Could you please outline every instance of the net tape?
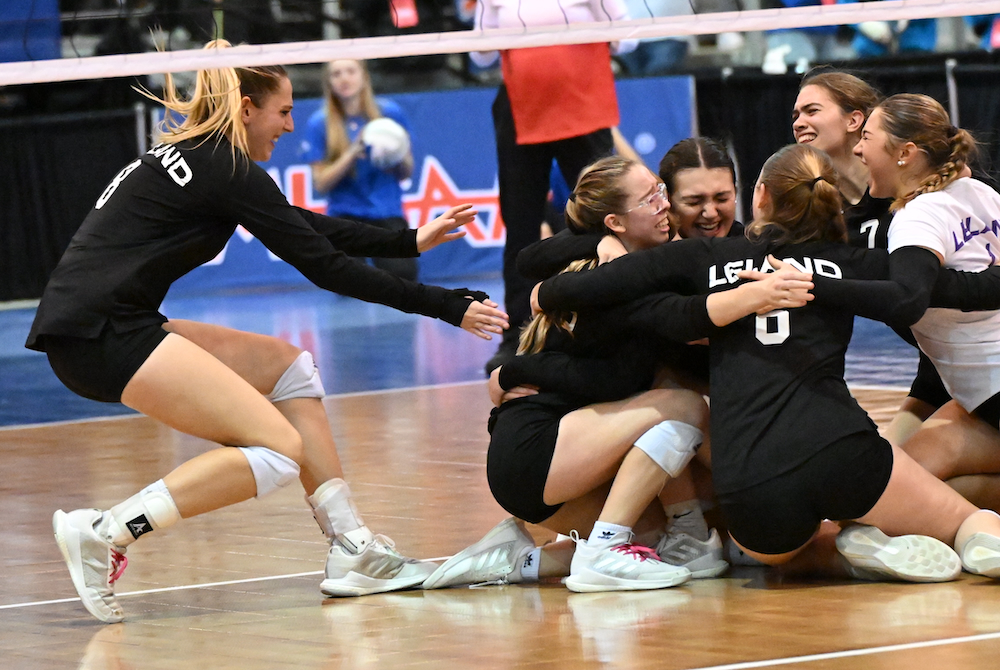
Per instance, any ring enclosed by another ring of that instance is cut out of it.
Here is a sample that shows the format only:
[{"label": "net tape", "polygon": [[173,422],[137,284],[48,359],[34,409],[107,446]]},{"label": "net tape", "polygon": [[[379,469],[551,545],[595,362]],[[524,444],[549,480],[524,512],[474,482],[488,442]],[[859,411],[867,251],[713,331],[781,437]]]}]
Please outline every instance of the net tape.
[{"label": "net tape", "polygon": [[892,21],[906,19],[955,17],[1000,13],[1000,0],[886,0],[888,1],[729,12],[525,28],[476,30],[383,37],[294,42],[263,45],[244,45],[222,50],[199,49],[35,61],[0,64],[0,86],[7,85],[121,77],[225,67],[320,63],[340,58],[364,60],[382,58],[601,42],[658,37],[698,35],[861,23],[867,21]]}]

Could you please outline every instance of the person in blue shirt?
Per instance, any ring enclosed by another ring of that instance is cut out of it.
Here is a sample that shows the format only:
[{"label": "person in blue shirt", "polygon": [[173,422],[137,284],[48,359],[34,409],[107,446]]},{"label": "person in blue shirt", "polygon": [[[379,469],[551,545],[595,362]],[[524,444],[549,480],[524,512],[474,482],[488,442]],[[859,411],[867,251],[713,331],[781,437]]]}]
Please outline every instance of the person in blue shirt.
[{"label": "person in blue shirt", "polygon": [[[367,68],[362,61],[342,59],[327,64],[324,86],[325,105],[308,120],[302,150],[302,158],[312,164],[314,189],[319,193],[326,195],[328,216],[357,220],[391,230],[400,230],[409,227],[403,216],[400,181],[409,177],[413,169],[413,155],[408,151],[400,162],[384,166],[373,161],[361,139],[362,130],[366,124],[376,118],[389,117],[409,132],[409,125],[400,107],[390,100],[375,98]],[[416,258],[371,259],[374,265],[405,279],[416,279],[418,272]]]}]

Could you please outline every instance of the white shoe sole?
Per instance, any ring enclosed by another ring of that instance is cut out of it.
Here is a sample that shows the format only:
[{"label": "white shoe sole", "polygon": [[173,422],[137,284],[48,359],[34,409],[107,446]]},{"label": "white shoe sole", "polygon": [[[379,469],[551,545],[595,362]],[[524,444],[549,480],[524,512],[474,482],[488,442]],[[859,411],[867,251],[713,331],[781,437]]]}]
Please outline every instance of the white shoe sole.
[{"label": "white shoe sole", "polygon": [[[691,571],[691,579],[709,579],[718,577],[725,573],[730,567],[726,561],[720,559],[711,565],[711,566]],[[685,566],[690,570],[691,566]]]},{"label": "white shoe sole", "polygon": [[976,533],[967,541],[962,554],[962,562],[966,570],[972,573],[993,578],[1000,578],[1000,538],[983,533]]},{"label": "white shoe sole", "polygon": [[79,533],[68,521],[68,514],[58,509],[53,516],[53,530],[55,539],[69,571],[74,586],[84,607],[95,617],[105,623],[116,623],[124,620],[123,614],[117,613],[109,607],[102,608],[97,605],[86,595],[88,588],[84,582],[82,572],[82,560],[79,550],[80,544]]},{"label": "white shoe sole", "polygon": [[326,579],[321,582],[320,589],[323,594],[332,597],[354,597],[396,591],[420,586],[428,576],[427,574],[417,574],[403,578],[379,579],[370,577],[350,571],[346,576],[336,579]]},{"label": "white shoe sole", "polygon": [[668,588],[682,584],[691,579],[691,573],[685,569],[660,579],[652,580],[620,579],[589,570],[584,571],[577,575],[571,575],[565,579],[564,583],[570,591],[581,593],[589,593],[613,591],[629,591],[652,590]]},{"label": "white shoe sole", "polygon": [[888,579],[925,583],[951,581],[958,578],[962,569],[961,561],[953,549],[941,541],[927,536],[909,535],[891,538],[873,526],[852,526],[840,533],[836,540],[837,549],[852,566],[873,572]]}]

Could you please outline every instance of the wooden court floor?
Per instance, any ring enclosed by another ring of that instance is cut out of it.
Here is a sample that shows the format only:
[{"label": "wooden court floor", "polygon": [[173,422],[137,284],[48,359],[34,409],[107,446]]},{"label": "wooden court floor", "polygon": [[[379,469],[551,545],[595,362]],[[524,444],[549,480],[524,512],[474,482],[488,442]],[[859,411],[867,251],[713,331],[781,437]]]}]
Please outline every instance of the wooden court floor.
[{"label": "wooden court floor", "polygon": [[[652,593],[572,594],[558,583],[384,594],[356,599],[325,599],[318,591],[326,546],[297,488],[184,522],[161,534],[152,534],[129,548],[130,565],[117,587],[128,621],[106,626],[92,619],[78,602],[51,535],[50,518],[54,509],[112,505],[209,446],[140,417],[0,430],[0,568],[0,668],[78,668],[88,670],[162,668],[582,668],[791,668],[840,670],[915,667],[966,670],[997,667],[1000,656],[1000,584],[968,576],[949,584],[921,585],[776,580],[766,569],[741,568],[724,577]],[[472,542],[507,514],[490,497],[485,480],[486,418],[489,407],[484,382],[463,385],[328,398],[327,405],[346,470],[362,512],[371,527],[394,538],[403,553],[424,558],[448,556]],[[858,396],[878,421],[890,415],[901,395],[893,391],[858,390]]]}]

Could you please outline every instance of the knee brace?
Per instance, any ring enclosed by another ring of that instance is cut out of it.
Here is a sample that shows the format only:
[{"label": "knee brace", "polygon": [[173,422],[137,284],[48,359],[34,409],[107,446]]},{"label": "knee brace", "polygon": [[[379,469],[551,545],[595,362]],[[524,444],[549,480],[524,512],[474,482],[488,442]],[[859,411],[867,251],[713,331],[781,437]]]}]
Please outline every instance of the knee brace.
[{"label": "knee brace", "polygon": [[644,452],[670,476],[675,478],[687,466],[704,439],[702,431],[695,427],[679,421],[668,420],[655,425],[635,441],[634,446]]},{"label": "knee brace", "polygon": [[291,459],[266,447],[254,446],[250,447],[237,447],[245,456],[251,468],[257,487],[256,496],[258,499],[294,481],[299,477],[300,469],[297,463]]},{"label": "knee brace", "polygon": [[279,379],[271,392],[266,397],[273,403],[296,398],[322,398],[326,395],[312,355],[307,351],[303,351],[286,370]]}]

